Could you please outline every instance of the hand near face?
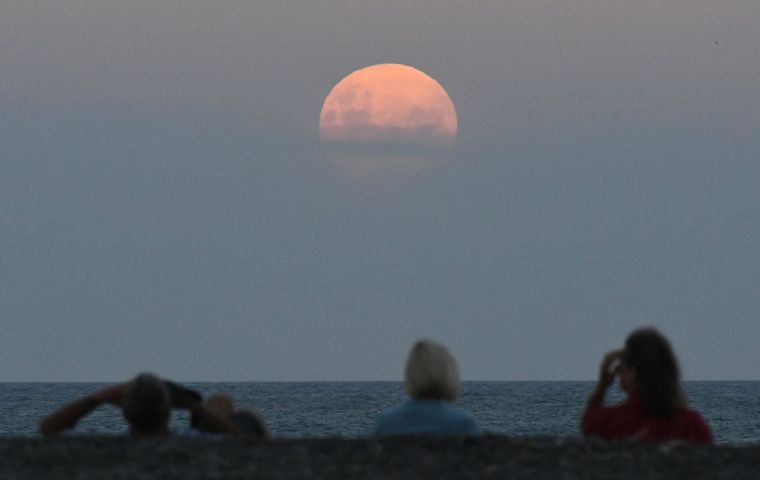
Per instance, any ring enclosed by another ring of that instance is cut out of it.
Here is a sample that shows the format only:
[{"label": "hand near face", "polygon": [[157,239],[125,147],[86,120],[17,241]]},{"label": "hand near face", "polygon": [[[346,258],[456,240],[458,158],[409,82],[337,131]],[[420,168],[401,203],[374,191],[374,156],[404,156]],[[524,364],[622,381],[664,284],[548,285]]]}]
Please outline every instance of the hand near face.
[{"label": "hand near face", "polygon": [[182,409],[190,409],[199,404],[201,399],[197,393],[193,391],[172,382],[166,382],[170,395],[171,404],[173,408]]},{"label": "hand near face", "polygon": [[598,379],[599,386],[605,389],[609,387],[614,381],[617,369],[617,365],[623,354],[623,350],[617,350],[609,352],[605,355],[600,366],[599,377],[599,381]]}]

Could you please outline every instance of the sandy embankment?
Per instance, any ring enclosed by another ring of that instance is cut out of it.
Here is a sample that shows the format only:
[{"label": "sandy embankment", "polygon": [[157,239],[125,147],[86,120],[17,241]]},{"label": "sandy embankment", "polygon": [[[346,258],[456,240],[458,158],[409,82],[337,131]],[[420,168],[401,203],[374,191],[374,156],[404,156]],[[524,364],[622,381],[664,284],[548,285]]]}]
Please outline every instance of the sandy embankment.
[{"label": "sandy embankment", "polygon": [[760,446],[707,447],[678,444],[654,445],[627,445],[586,442],[577,439],[531,438],[512,439],[499,436],[488,436],[478,439],[455,439],[405,438],[380,440],[366,439],[319,439],[260,441],[253,440],[177,438],[165,440],[135,441],[125,438],[0,438],[0,479],[209,479],[370,479],[412,478],[445,480],[454,478],[555,480],[562,479],[694,479],[710,478],[755,480],[760,478]]}]

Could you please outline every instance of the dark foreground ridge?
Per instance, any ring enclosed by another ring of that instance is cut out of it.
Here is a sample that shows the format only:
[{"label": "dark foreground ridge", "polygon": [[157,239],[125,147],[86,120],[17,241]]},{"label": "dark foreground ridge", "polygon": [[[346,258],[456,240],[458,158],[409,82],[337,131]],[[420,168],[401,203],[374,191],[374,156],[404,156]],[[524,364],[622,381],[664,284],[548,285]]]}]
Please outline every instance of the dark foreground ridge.
[{"label": "dark foreground ridge", "polygon": [[534,480],[579,479],[760,479],[760,445],[707,447],[682,444],[617,444],[561,438],[513,438],[491,435],[480,438],[448,438],[343,439],[337,438],[262,441],[257,440],[178,438],[140,441],[114,437],[0,438],[0,479],[237,479],[386,479],[397,478],[420,479],[530,479]]}]

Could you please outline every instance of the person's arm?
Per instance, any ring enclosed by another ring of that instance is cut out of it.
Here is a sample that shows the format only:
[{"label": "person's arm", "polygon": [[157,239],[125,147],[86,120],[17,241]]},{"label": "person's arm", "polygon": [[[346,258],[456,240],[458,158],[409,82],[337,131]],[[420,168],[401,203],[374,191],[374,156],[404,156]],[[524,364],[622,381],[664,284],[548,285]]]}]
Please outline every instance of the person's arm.
[{"label": "person's arm", "polygon": [[40,432],[44,435],[53,435],[74,427],[78,421],[99,406],[105,403],[120,405],[123,396],[124,384],[118,384],[106,388],[92,394],[76,400],[60,408],[44,418],[40,421],[39,428]]},{"label": "person's arm", "polygon": [[606,354],[600,366],[598,382],[588,399],[587,406],[599,406],[603,404],[606,392],[614,381],[616,374],[616,370],[613,366],[621,357],[624,351],[620,350],[616,350]]},{"label": "person's arm", "polygon": [[592,413],[599,407],[603,406],[605,397],[607,391],[614,381],[617,369],[612,367],[621,357],[623,353],[622,349],[606,353],[600,366],[598,381],[596,386],[588,398],[585,410],[582,417],[582,429],[584,434],[589,434],[591,429],[592,417]]}]

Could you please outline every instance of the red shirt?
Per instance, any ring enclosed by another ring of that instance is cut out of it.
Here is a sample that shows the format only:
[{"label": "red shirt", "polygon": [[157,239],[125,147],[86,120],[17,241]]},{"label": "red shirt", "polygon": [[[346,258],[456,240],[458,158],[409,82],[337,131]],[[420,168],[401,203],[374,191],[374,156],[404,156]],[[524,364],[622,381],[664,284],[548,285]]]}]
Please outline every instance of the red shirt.
[{"label": "red shirt", "polygon": [[667,417],[648,417],[638,399],[629,397],[628,401],[619,405],[607,407],[603,406],[589,406],[584,414],[582,422],[582,428],[584,436],[596,436],[611,440],[661,441],[678,439],[696,443],[713,444],[713,438],[709,428],[699,413],[693,410],[685,408],[681,409],[671,416]]}]

